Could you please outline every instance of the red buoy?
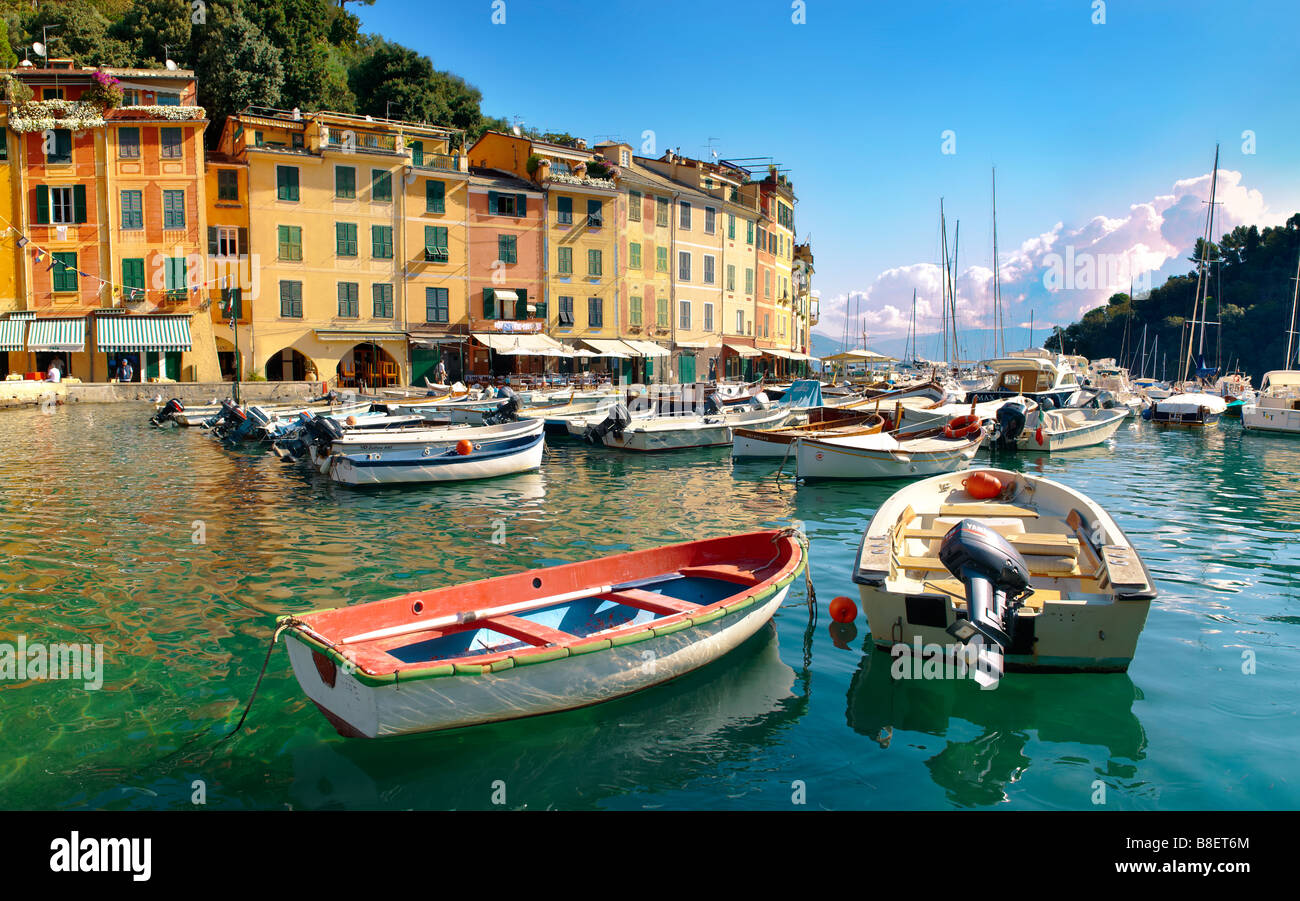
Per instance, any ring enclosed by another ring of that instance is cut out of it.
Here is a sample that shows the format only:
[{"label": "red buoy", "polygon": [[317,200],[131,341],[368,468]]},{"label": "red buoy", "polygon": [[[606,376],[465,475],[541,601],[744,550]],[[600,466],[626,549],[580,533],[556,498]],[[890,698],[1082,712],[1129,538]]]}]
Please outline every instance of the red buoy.
[{"label": "red buoy", "polygon": [[968,476],[963,483],[964,488],[971,497],[978,500],[985,500],[993,498],[999,495],[1004,487],[998,477],[986,471],[979,471]]},{"label": "red buoy", "polygon": [[849,623],[854,621],[857,615],[857,608],[852,599],[844,596],[837,596],[830,602],[829,611],[833,620],[840,623]]},{"label": "red buoy", "polygon": [[467,455],[471,453],[473,449],[472,442],[466,439],[461,439],[456,446],[456,452],[460,455]]}]

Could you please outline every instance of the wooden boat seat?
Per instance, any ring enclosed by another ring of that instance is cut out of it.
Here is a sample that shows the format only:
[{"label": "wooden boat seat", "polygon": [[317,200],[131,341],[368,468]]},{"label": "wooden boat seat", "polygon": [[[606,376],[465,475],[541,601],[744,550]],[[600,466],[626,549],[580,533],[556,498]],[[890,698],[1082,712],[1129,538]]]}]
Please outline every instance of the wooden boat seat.
[{"label": "wooden boat seat", "polygon": [[941,505],[939,513],[941,516],[974,517],[991,517],[1038,518],[1039,514],[1034,508],[1010,504],[996,503],[953,503]]},{"label": "wooden boat seat", "polygon": [[[1030,568],[1030,575],[1070,578],[1084,576],[1077,566],[1078,560],[1072,556],[1061,556],[1055,557],[1032,555],[1026,562]],[[901,556],[896,559],[900,569],[945,572],[949,572],[938,557],[915,557]]]},{"label": "wooden boat seat", "polygon": [[623,590],[604,593],[598,596],[600,600],[608,600],[645,610],[666,615],[692,612],[699,609],[700,605],[659,594],[638,589],[623,589]]},{"label": "wooden boat seat", "polygon": [[[1005,538],[1022,554],[1037,555],[1055,555],[1069,557],[1077,557],[1079,552],[1079,543],[1077,539],[1066,535],[1047,533],[1032,533],[1012,531],[1009,527],[985,523]],[[942,539],[956,523],[939,523],[927,527],[906,529],[902,534],[903,539],[914,538],[926,540]]]},{"label": "wooden boat seat", "polygon": [[488,619],[475,621],[473,625],[492,629],[538,646],[553,644],[565,644],[576,640],[577,636],[563,632],[511,615],[501,615]]},{"label": "wooden boat seat", "polygon": [[714,579],[750,586],[759,584],[762,580],[751,571],[734,565],[726,564],[717,564],[702,566],[691,566],[680,568],[679,573],[684,577]]}]

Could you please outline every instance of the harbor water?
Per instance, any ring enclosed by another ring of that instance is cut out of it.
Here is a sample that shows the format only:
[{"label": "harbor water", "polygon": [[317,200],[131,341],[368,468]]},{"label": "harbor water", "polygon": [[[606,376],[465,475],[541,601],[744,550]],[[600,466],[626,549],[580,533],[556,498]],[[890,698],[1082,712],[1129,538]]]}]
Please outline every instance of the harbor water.
[{"label": "harbor water", "polygon": [[[1127,674],[1008,675],[991,691],[970,680],[895,680],[888,653],[873,650],[861,615],[852,629],[834,627],[825,607],[835,595],[858,596],[850,575],[863,527],[898,482],[798,486],[771,462],[733,463],[726,448],[641,456],[552,439],[542,472],[480,483],[377,490],[347,489],[253,447],[227,451],[196,430],[153,430],[142,404],[9,411],[0,416],[0,643],[84,642],[104,649],[100,688],[69,680],[0,679],[0,808],[191,809],[319,809],[1272,809],[1300,807],[1294,752],[1300,745],[1300,441],[1246,433],[1232,420],[1199,433],[1128,421],[1107,446],[1059,454],[999,458],[998,464],[1061,480],[1109,510],[1141,552],[1160,589]],[[811,620],[800,579],[773,623],[736,652],[681,680],[606,705],[510,723],[378,741],[341,738],[298,688],[282,646],[275,647],[246,726],[226,742],[257,682],[277,616],[680,541],[793,523],[807,530],[818,613]]]}]

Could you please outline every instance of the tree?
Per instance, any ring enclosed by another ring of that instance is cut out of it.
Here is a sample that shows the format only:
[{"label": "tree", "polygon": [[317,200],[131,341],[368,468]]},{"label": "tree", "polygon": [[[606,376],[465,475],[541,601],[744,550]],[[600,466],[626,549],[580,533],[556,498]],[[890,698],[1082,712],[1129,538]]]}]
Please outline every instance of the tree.
[{"label": "tree", "polygon": [[122,16],[110,29],[110,34],[128,46],[135,64],[162,68],[169,56],[183,68],[192,68],[191,40],[192,36],[191,7],[189,0],[134,0]]},{"label": "tree", "polygon": [[111,23],[90,0],[67,0],[56,4],[42,4],[26,10],[22,20],[22,28],[28,43],[45,40],[48,26],[49,45],[47,49],[50,58],[71,57],[77,65],[94,66],[102,65],[123,66],[136,64],[129,45],[110,34]]},{"label": "tree", "polygon": [[209,36],[204,41],[196,64],[200,100],[212,122],[217,124],[208,142],[215,142],[226,117],[250,105],[278,106],[280,102],[284,76],[280,50],[274,47],[258,27],[238,10],[230,11],[218,9],[209,21]]}]

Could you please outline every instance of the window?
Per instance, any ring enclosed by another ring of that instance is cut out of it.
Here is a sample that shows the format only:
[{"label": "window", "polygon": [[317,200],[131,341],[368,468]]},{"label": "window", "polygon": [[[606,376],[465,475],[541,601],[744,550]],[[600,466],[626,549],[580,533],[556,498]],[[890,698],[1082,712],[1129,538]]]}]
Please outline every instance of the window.
[{"label": "window", "polygon": [[745,334],[744,310],[736,310],[736,334],[741,335]]},{"label": "window", "polygon": [[629,221],[642,221],[642,193],[638,191],[629,191],[629,204],[628,217]]},{"label": "window", "polygon": [[603,274],[602,267],[602,251],[597,249],[588,250],[588,275],[592,277],[598,277]]},{"label": "window", "polygon": [[445,214],[445,182],[431,179],[426,181],[426,213]]},{"label": "window", "polygon": [[78,288],[77,254],[73,252],[58,252],[50,254],[53,265],[52,271],[53,287],[54,292],[76,292]]},{"label": "window", "polygon": [[711,207],[705,207],[705,233],[710,235],[715,233],[716,225],[716,210]]},{"label": "window", "polygon": [[44,88],[42,92],[42,100],[64,100],[64,92],[63,88]]},{"label": "window", "polygon": [[342,257],[358,257],[358,225],[354,223],[337,222],[336,227],[336,255]]},{"label": "window", "polygon": [[384,170],[372,169],[371,199],[375,202],[391,202],[392,195],[391,172]]},{"label": "window", "polygon": [[665,227],[669,226],[669,199],[664,197],[656,197],[656,226]]},{"label": "window", "polygon": [[574,298],[570,296],[560,296],[558,299],[559,303],[558,310],[558,325],[565,327],[572,327],[574,324]]},{"label": "window", "polygon": [[179,128],[160,128],[160,157],[164,159],[178,159],[182,157],[183,131]]},{"label": "window", "polygon": [[678,276],[680,281],[691,281],[691,253],[684,251],[679,251],[679,271]]},{"label": "window", "polygon": [[411,142],[411,157],[413,166],[421,167],[424,163],[424,155],[423,142],[417,140]]},{"label": "window", "polygon": [[690,301],[683,300],[679,302],[679,319],[678,328],[684,330],[689,330],[691,327],[691,310]]},{"label": "window", "polygon": [[156,97],[158,106],[180,106],[180,94],[176,92],[168,92],[158,91]]},{"label": "window", "polygon": [[238,171],[233,169],[219,169],[217,173],[218,181],[218,201],[239,201],[238,184]]},{"label": "window", "polygon": [[126,230],[143,229],[142,190],[125,190],[120,193],[121,213],[121,229]]},{"label": "window", "polygon": [[239,257],[239,229],[235,227],[215,227],[216,247],[216,257]]},{"label": "window", "polygon": [[715,284],[715,256],[706,254],[703,258],[703,280],[705,284]]},{"label": "window", "polygon": [[386,283],[377,283],[372,285],[372,294],[373,318],[394,318],[393,285]]},{"label": "window", "polygon": [[587,226],[593,228],[599,228],[603,226],[602,201],[589,199],[587,202]]},{"label": "window", "polygon": [[182,229],[186,226],[185,194],[184,190],[166,190],[162,192],[163,198],[163,229]]},{"label": "window", "polygon": [[769,337],[770,314],[764,314],[763,329],[763,337]]},{"label": "window", "polygon": [[449,289],[444,287],[429,287],[425,289],[426,311],[426,322],[445,324],[449,322]]},{"label": "window", "polygon": [[489,192],[489,215],[515,216],[520,217],[526,216],[527,202],[526,194],[512,194],[497,192]]},{"label": "window", "polygon": [[620,164],[625,167],[630,165],[630,159],[631,155],[629,150],[623,149],[620,152]]},{"label": "window", "polygon": [[118,132],[118,152],[119,158],[128,159],[138,159],[140,155],[140,129],[136,127],[119,127]]},{"label": "window", "polygon": [[372,257],[376,259],[393,259],[393,228],[389,226],[372,226]]},{"label": "window", "polygon": [[766,232],[761,226],[757,230],[757,246],[759,251],[763,251],[767,249]]},{"label": "window", "polygon": [[429,262],[444,263],[449,263],[448,228],[441,226],[425,226],[425,260]]},{"label": "window", "polygon": [[661,246],[656,248],[656,272],[668,272],[668,248]]},{"label": "window", "polygon": [[66,187],[49,187],[49,222],[56,224],[76,224],[74,196],[75,193],[72,186]]},{"label": "window", "polygon": [[745,273],[745,293],[752,295],[754,292],[754,270],[751,268],[746,268]]},{"label": "window", "polygon": [[517,263],[517,236],[512,234],[500,234],[498,237],[498,260],[505,263]]},{"label": "window", "polygon": [[47,164],[72,163],[72,134],[70,130],[62,129],[51,129],[52,139],[47,146]]},{"label": "window", "polygon": [[165,259],[165,283],[168,301],[184,301],[187,285],[187,261],[185,256]]},{"label": "window", "polygon": [[302,297],[302,282],[282,280],[279,282],[280,302],[280,316],[287,318],[303,318]]},{"label": "window", "polygon": [[293,149],[302,149],[304,146],[304,135],[300,132],[296,132],[291,135],[291,145]]},{"label": "window", "polygon": [[629,267],[638,270],[642,268],[642,261],[641,244],[638,242],[630,242],[629,247]]},{"label": "window", "polygon": [[123,97],[122,106],[137,106],[141,105],[140,91],[137,89],[123,89]]},{"label": "window", "polygon": [[558,273],[561,275],[571,275],[573,270],[572,248],[568,247],[561,247],[557,249],[558,258],[557,262],[558,266]]},{"label": "window", "polygon": [[355,167],[347,166],[335,166],[335,197],[339,199],[355,199],[356,193],[356,172]]},{"label": "window", "polygon": [[726,290],[730,292],[735,292],[735,266],[732,264],[728,264],[727,269],[726,286]]},{"label": "window", "polygon": [[277,199],[283,201],[299,201],[299,172],[297,167],[285,166],[277,166],[276,170],[277,190]]},{"label": "window", "polygon": [[659,297],[657,301],[656,319],[658,328],[663,329],[669,328],[669,302],[667,297]]},{"label": "window", "polygon": [[629,300],[629,315],[630,325],[638,327],[642,326],[642,297],[633,295]]},{"label": "window", "polygon": [[561,196],[557,198],[557,224],[564,225],[572,224],[572,217],[573,201],[571,197]]},{"label": "window", "polygon": [[703,328],[705,331],[712,332],[714,328],[713,317],[714,319],[714,304],[705,301],[703,308]]},{"label": "window", "polygon": [[683,201],[679,205],[679,227],[683,230],[690,230],[691,226],[691,204]]},{"label": "window", "polygon": [[754,244],[754,222],[750,221],[746,221],[746,231],[747,235],[746,240],[748,244]]},{"label": "window", "polygon": [[728,240],[734,240],[736,235],[735,218],[734,214],[728,213]]},{"label": "window", "polygon": [[359,284],[352,282],[339,282],[337,286],[338,308],[338,316],[344,318],[359,318]]},{"label": "window", "polygon": [[278,259],[285,261],[302,261],[301,226],[278,226]]},{"label": "window", "polygon": [[768,298],[772,297],[771,270],[764,270],[764,296]]},{"label": "window", "polygon": [[497,312],[495,309],[495,301],[494,290],[491,288],[483,288],[483,312],[484,318],[491,319],[497,318]]},{"label": "window", "polygon": [[588,326],[591,328],[599,328],[603,327],[603,300],[599,297],[588,297]]},{"label": "window", "polygon": [[131,300],[143,299],[146,286],[145,279],[144,258],[123,258],[122,263],[122,278],[123,294],[126,299]]}]

